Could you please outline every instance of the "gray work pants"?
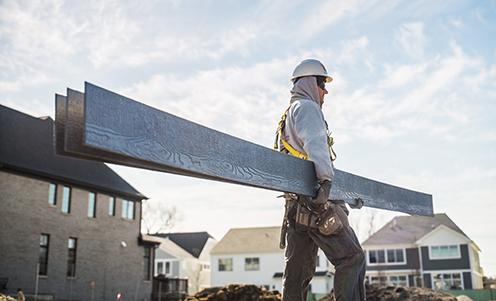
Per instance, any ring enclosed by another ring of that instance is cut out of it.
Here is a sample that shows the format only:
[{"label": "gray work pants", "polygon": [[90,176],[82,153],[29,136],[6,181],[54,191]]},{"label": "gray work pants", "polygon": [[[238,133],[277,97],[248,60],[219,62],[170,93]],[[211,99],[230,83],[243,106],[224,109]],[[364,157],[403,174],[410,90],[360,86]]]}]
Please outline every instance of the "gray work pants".
[{"label": "gray work pants", "polygon": [[353,230],[349,225],[347,214],[342,207],[338,205],[335,210],[343,224],[343,228],[338,234],[332,235],[323,235],[317,229],[303,228],[292,219],[290,219],[287,236],[287,246],[285,256],[285,260],[286,264],[283,277],[282,301],[306,301],[309,288],[309,284],[315,273],[318,248],[321,248],[327,258],[335,267],[334,289],[336,301],[346,301],[365,300],[365,288],[364,284],[365,270],[365,255]]}]

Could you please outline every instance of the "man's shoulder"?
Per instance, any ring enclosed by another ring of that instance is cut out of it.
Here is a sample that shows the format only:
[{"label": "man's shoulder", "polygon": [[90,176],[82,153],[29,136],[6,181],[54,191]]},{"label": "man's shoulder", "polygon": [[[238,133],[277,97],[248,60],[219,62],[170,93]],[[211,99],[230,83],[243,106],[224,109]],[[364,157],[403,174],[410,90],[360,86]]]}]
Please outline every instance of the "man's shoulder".
[{"label": "man's shoulder", "polygon": [[297,101],[293,102],[292,105],[293,109],[295,112],[299,110],[315,110],[320,111],[320,107],[318,104],[311,100],[310,99],[302,98]]}]

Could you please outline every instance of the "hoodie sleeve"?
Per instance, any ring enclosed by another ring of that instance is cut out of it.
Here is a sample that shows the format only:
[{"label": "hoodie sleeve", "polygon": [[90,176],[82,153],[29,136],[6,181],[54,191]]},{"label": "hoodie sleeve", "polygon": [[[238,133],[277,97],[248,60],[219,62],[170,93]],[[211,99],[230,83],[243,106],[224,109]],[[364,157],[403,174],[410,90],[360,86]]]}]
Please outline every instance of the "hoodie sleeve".
[{"label": "hoodie sleeve", "polygon": [[322,111],[318,105],[312,101],[308,100],[301,100],[294,103],[289,113],[287,123],[288,130],[285,134],[288,136],[290,145],[294,148],[307,154],[310,161],[314,162],[317,177],[319,181],[331,180],[334,175],[332,162],[330,159],[329,149],[327,141],[327,132],[324,117]]}]

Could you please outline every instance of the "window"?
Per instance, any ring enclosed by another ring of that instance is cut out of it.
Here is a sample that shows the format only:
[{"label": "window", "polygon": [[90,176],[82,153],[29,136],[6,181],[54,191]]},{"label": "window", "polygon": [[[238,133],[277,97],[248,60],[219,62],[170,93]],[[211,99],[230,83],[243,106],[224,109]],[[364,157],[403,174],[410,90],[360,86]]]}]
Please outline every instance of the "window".
[{"label": "window", "polygon": [[388,264],[405,263],[405,260],[404,249],[388,249],[386,250],[370,250],[368,251],[369,257],[369,264],[383,264],[387,263]]},{"label": "window", "polygon": [[76,273],[76,257],[77,239],[75,238],[69,238],[68,241],[68,251],[67,272],[67,277],[75,277]]},{"label": "window", "polygon": [[219,271],[233,271],[232,260],[232,258],[220,258],[219,261]]},{"label": "window", "polygon": [[200,263],[199,266],[199,270],[202,271],[209,271],[210,269],[210,264]]},{"label": "window", "polygon": [[431,249],[431,258],[439,259],[446,258],[458,258],[460,257],[458,249],[458,245],[444,245],[442,246],[431,246],[430,251]]},{"label": "window", "polygon": [[96,218],[96,194],[91,192],[89,193],[88,202],[88,217]]},{"label": "window", "polygon": [[144,247],[143,264],[143,280],[150,280],[150,272],[151,254],[151,248],[149,247]]},{"label": "window", "polygon": [[259,270],[259,258],[245,258],[245,269],[246,271],[251,270]]},{"label": "window", "polygon": [[407,276],[405,275],[399,275],[401,276],[395,275],[397,276],[379,276],[381,277],[375,276],[371,277],[371,284],[380,285],[385,286],[383,285],[403,286],[407,286]]},{"label": "window", "polygon": [[400,286],[407,286],[407,276],[389,276],[389,285]]},{"label": "window", "polygon": [[69,187],[64,187],[63,190],[63,199],[62,208],[62,212],[66,213],[70,213],[71,199],[71,188]]},{"label": "window", "polygon": [[404,262],[404,258],[403,249],[388,249],[387,251],[387,255],[388,263],[402,263]]},{"label": "window", "polygon": [[369,261],[371,264],[384,263],[385,263],[385,259],[384,250],[373,250],[369,251]]},{"label": "window", "polygon": [[320,257],[321,256],[317,255],[316,260],[316,267],[319,267],[320,265]]},{"label": "window", "polygon": [[46,276],[47,274],[48,255],[49,245],[49,235],[47,234],[41,234],[40,240],[39,261],[39,270],[38,274],[42,276]]},{"label": "window", "polygon": [[371,277],[371,284],[380,285],[386,285],[387,281],[387,277],[383,276],[379,277]]},{"label": "window", "polygon": [[123,218],[132,219],[134,219],[134,202],[126,200],[123,200],[122,215]]},{"label": "window", "polygon": [[51,205],[56,205],[56,199],[57,185],[52,183],[50,184],[49,193],[49,198],[48,203]]},{"label": "window", "polygon": [[447,273],[445,274],[434,274],[433,276],[434,288],[437,290],[457,290],[462,289],[461,274],[462,273]]},{"label": "window", "polygon": [[172,274],[171,269],[171,262],[169,261],[156,261],[156,268],[155,266],[156,275],[162,275],[169,276]]},{"label": "window", "polygon": [[115,197],[111,196],[109,198],[109,215],[111,216],[115,216],[115,203],[116,205]]}]

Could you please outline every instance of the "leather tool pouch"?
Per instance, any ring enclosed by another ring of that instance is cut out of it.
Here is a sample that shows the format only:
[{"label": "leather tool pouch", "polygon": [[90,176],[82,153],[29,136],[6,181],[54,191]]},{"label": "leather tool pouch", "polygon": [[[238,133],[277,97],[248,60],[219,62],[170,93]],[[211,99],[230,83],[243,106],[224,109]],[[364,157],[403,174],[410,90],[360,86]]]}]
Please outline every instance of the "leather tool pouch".
[{"label": "leather tool pouch", "polygon": [[311,211],[305,207],[298,204],[297,208],[296,219],[297,223],[306,227],[313,228],[317,228],[322,234],[326,235],[330,235],[337,234],[343,228],[343,224],[336,213],[335,208],[336,205],[330,201],[328,201],[323,205],[324,207],[321,213],[317,214]]}]

